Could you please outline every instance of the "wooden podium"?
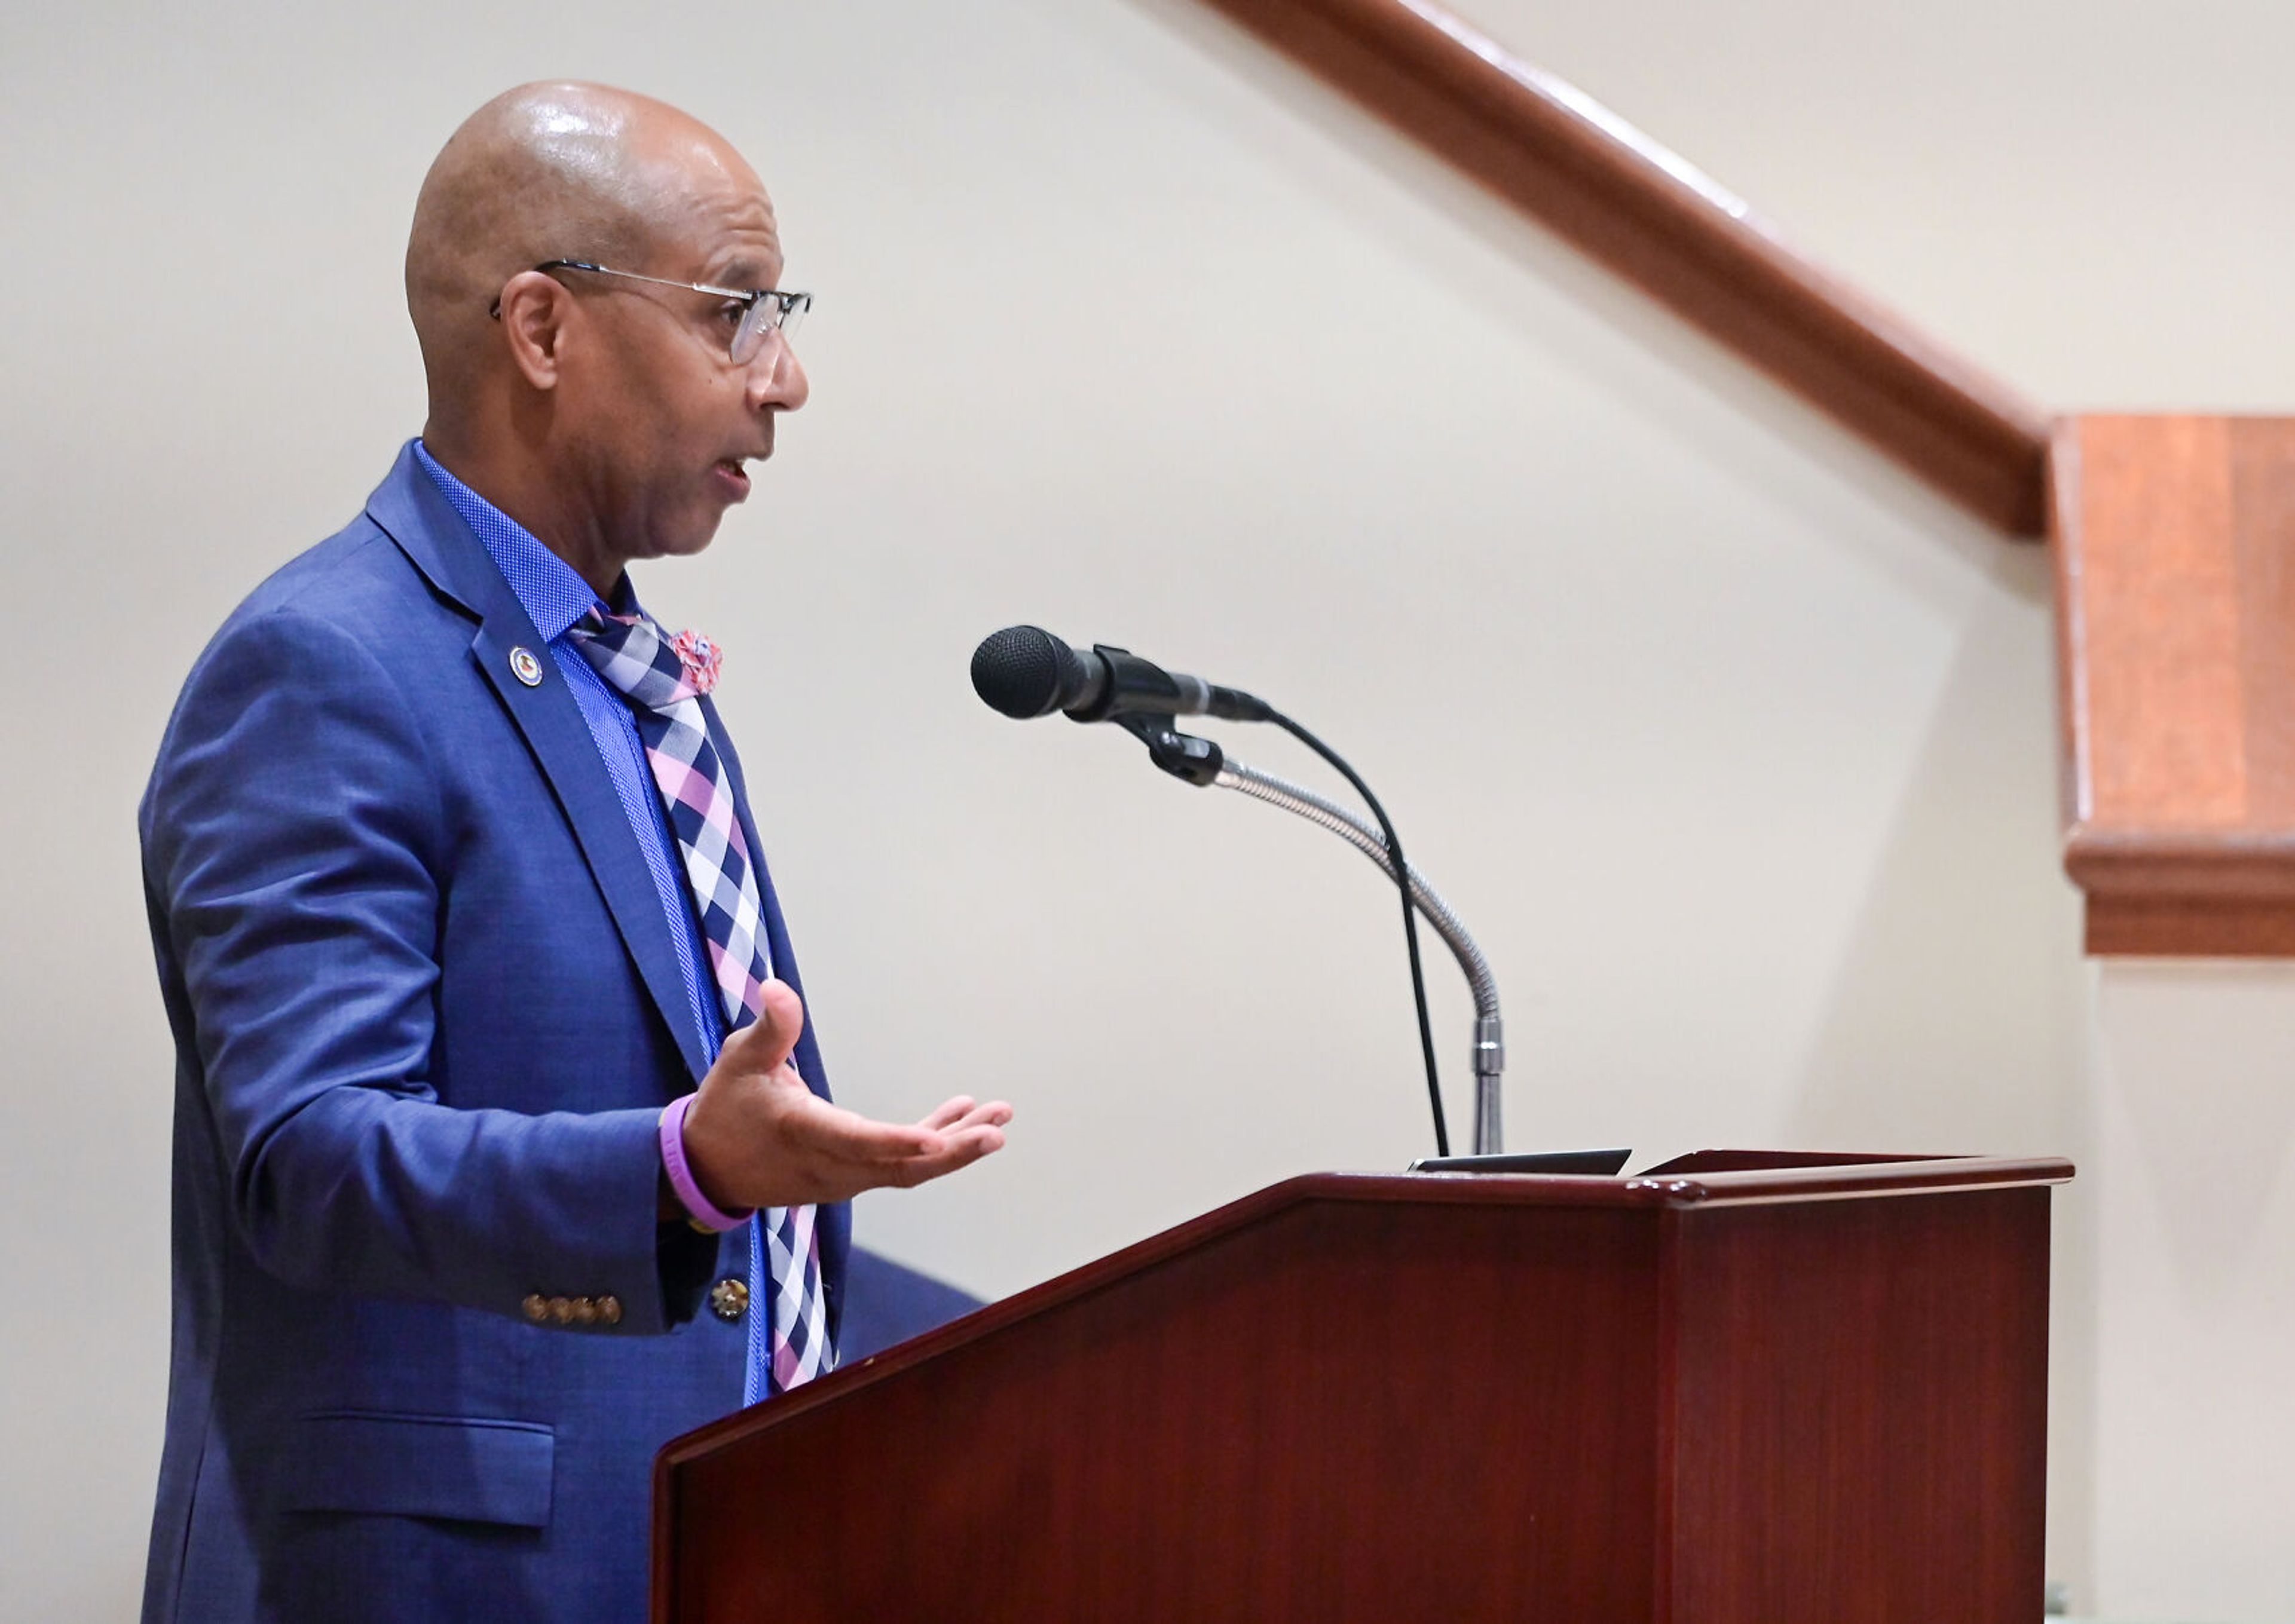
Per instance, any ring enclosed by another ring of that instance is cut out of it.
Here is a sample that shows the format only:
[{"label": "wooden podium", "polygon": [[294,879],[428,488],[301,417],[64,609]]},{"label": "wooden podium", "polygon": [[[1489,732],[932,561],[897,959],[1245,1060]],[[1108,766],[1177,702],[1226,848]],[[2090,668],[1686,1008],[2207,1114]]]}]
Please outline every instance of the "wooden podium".
[{"label": "wooden podium", "polygon": [[2042,1611],[2049,1189],[2072,1175],[2067,1162],[1709,1151],[1636,1177],[1315,1174],[1282,1183],[666,1446],[656,1464],[653,1593],[656,1624],[1273,1620],[1553,1620],[1559,1624],[2033,1624]]}]

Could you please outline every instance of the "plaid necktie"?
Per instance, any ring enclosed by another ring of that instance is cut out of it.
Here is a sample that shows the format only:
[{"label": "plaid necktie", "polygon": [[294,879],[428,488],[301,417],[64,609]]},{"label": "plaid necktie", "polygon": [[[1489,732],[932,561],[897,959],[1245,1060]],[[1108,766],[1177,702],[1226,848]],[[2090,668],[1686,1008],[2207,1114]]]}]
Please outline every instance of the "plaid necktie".
[{"label": "plaid necktie", "polygon": [[[771,976],[756,869],[740,827],[731,779],[709,737],[699,698],[715,684],[720,656],[714,643],[689,630],[669,639],[645,616],[609,615],[595,608],[571,630],[575,646],[608,684],[628,698],[668,823],[677,839],[729,1032],[753,1024],[762,1008],[762,983]],[[748,1403],[768,1391],[785,1391],[835,1367],[827,1326],[813,1206],[762,1209],[753,1222]]]}]

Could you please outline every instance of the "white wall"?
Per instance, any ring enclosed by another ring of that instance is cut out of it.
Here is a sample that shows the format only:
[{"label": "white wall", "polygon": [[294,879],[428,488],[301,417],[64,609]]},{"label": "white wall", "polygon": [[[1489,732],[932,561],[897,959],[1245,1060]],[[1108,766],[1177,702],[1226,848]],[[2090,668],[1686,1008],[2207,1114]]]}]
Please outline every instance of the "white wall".
[{"label": "white wall", "polygon": [[[657,612],[706,626],[730,648],[726,690],[842,1094],[873,1112],[911,1114],[953,1089],[1007,1093],[1021,1109],[1009,1153],[957,1182],[862,1204],[866,1239],[989,1293],[1009,1291],[1297,1170],[1398,1165],[1425,1144],[1400,945],[1369,868],[1303,825],[1159,779],[1120,737],[990,716],[963,679],[973,641],[1022,618],[1258,687],[1326,731],[1384,791],[1413,853],[1482,934],[1507,998],[1515,1143],[2079,1149],[2088,1130],[2075,904],[2057,872],[2045,570],[1177,0],[849,0],[832,7],[412,4],[386,8],[19,7],[0,16],[0,510],[20,699],[2,710],[3,1028],[13,1042],[0,1148],[1,1618],[126,1618],[136,1592],[165,1375],[167,1043],[143,944],[131,812],[167,704],[205,635],[264,571],[352,515],[421,404],[396,263],[421,169],[458,118],[502,85],[547,72],[609,78],[682,102],[737,139],[776,190],[797,281],[821,296],[803,339],[815,399],[706,559],[641,579]],[[2105,4],[1929,8],[1918,31],[1849,6],[1489,5],[1490,24],[1699,160],[1868,283],[2047,399],[2270,401],[2295,342],[2272,320],[2289,114],[2260,66],[2295,29],[2274,13]],[[2075,1185],[2061,1229],[2054,1569],[2086,1587],[2090,1568],[2091,1195]],[[1437,966],[1437,1035],[1460,1082],[1466,1002]],[[2110,88],[2167,61],[2178,94],[2159,118]],[[1274,739],[1229,732],[1248,760],[1311,773]]]},{"label": "white wall", "polygon": [[2295,966],[2197,966],[2152,962],[2110,964],[2097,976],[2098,1134],[2088,1170],[2099,1197],[2095,1577],[2098,1591],[2128,1613],[2277,1622],[2295,1617],[2295,1399],[2290,1399],[2290,1351],[2295,1342]]}]

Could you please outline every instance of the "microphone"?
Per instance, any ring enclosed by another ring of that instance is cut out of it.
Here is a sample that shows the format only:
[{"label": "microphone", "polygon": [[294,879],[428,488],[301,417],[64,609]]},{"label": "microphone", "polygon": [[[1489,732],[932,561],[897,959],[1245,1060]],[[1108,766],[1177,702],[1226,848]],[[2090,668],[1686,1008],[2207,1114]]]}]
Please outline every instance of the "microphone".
[{"label": "microphone", "polygon": [[1027,720],[1060,711],[1077,722],[1113,720],[1146,743],[1157,766],[1197,786],[1218,781],[1224,763],[1218,746],[1171,730],[1177,715],[1207,714],[1226,720],[1270,722],[1293,736],[1336,770],[1360,795],[1375,818],[1400,894],[1414,1001],[1438,1155],[1449,1155],[1448,1133],[1425,991],[1410,868],[1393,824],[1368,785],[1337,753],[1297,722],[1255,696],[1162,668],[1120,648],[1103,645],[1080,650],[1037,626],[1022,624],[995,632],[976,646],[970,666],[974,688],[983,701],[1007,717]]},{"label": "microphone", "polygon": [[976,692],[989,706],[1013,719],[1032,719],[1060,711],[1077,722],[1098,722],[1127,715],[1209,715],[1232,721],[1254,722],[1272,720],[1271,708],[1252,695],[1160,667],[1122,649],[1101,644],[1080,650],[1036,625],[1015,625],[992,633],[976,647],[969,667]]}]

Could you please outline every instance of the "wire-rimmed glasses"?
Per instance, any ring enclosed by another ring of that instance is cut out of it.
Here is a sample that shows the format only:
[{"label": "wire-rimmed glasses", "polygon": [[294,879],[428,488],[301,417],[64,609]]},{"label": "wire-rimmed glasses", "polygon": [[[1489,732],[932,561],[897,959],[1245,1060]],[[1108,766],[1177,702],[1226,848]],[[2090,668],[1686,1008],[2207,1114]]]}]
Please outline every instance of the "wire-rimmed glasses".
[{"label": "wire-rimmed glasses", "polygon": [[[811,293],[766,289],[744,290],[680,281],[612,268],[596,263],[559,257],[541,263],[531,268],[541,273],[569,269],[682,289],[714,296],[739,305],[739,315],[728,342],[728,354],[734,365],[747,365],[760,351],[772,333],[786,338],[793,332],[813,301]],[[490,315],[499,320],[501,301],[498,296],[490,308]],[[730,304],[725,314],[734,314]]]}]

